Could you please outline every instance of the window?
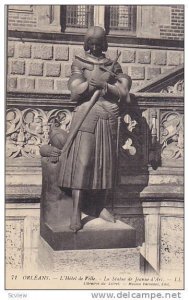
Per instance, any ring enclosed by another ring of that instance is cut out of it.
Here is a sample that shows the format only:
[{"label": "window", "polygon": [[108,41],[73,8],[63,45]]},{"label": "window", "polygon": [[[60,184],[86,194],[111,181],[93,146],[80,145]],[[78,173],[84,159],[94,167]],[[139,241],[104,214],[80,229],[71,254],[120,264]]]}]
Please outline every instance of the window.
[{"label": "window", "polygon": [[119,34],[123,35],[123,34],[127,35],[128,33],[130,34],[134,34],[136,30],[136,6],[118,5],[119,6],[113,5],[111,6],[106,6],[105,11],[105,25],[107,32],[111,34],[112,33]]},{"label": "window", "polygon": [[93,17],[94,6],[90,5],[62,5],[61,8],[61,19],[62,31],[74,32],[78,31],[79,32],[86,31],[86,29],[94,24]]},{"label": "window", "polygon": [[[105,5],[105,26],[107,33],[111,34],[122,35],[135,35],[136,29],[136,15],[137,7],[136,5],[132,6],[128,5],[110,5],[112,6]],[[61,5],[61,24],[62,32],[79,32],[84,33],[88,27],[94,25],[94,5]]]}]

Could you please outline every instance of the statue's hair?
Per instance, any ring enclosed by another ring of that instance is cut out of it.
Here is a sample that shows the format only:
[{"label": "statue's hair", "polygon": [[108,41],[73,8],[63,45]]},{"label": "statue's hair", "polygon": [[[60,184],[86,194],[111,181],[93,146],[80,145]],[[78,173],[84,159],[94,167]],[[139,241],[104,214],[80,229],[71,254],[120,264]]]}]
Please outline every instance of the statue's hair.
[{"label": "statue's hair", "polygon": [[98,26],[94,26],[89,28],[85,36],[84,43],[84,49],[85,51],[89,51],[89,42],[91,38],[93,38],[100,39],[102,42],[102,51],[105,52],[107,51],[108,47],[107,39],[105,30],[102,27]]}]

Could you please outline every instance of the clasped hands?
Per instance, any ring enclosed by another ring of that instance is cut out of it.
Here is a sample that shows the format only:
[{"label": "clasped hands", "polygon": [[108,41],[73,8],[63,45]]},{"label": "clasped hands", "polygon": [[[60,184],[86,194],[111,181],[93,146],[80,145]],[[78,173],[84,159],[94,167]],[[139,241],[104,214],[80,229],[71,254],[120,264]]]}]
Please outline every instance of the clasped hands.
[{"label": "clasped hands", "polygon": [[107,83],[107,82],[103,80],[99,77],[100,78],[91,78],[89,82],[89,86],[90,85],[98,89],[104,89]]}]

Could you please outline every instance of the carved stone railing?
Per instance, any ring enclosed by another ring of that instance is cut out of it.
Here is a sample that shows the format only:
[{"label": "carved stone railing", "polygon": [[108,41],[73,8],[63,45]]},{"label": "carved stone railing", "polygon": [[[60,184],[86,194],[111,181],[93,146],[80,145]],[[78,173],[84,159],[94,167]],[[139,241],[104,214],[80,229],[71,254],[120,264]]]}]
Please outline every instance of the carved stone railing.
[{"label": "carved stone railing", "polygon": [[6,117],[7,123],[7,133],[6,156],[11,159],[22,157],[30,159],[31,158],[35,159],[40,157],[39,151],[41,146],[49,143],[49,129],[54,119],[58,119],[61,125],[64,130],[68,130],[71,121],[72,115],[71,111],[67,109],[52,109],[49,111],[44,110],[40,108],[28,108],[21,110],[17,108],[8,108]]},{"label": "carved stone railing", "polygon": [[[119,142],[120,146],[119,171],[120,185],[130,185],[130,180],[136,178],[136,182],[131,183],[137,185],[137,181],[142,174],[148,174],[148,183],[140,181],[141,185],[154,185],[152,174],[160,174],[162,170],[167,170],[167,174],[171,174],[171,169],[182,168],[183,162],[183,98],[182,94],[157,93],[136,93],[131,105],[123,110]],[[69,101],[69,92],[63,95],[27,94],[18,94],[8,93],[7,98],[6,131],[6,142],[7,170],[8,177],[7,182],[7,198],[12,185],[18,186],[19,184],[27,181],[27,186],[37,185],[40,191],[40,183],[36,184],[36,179],[32,183],[32,178],[29,176],[30,170],[35,170],[39,177],[38,183],[41,175],[40,166],[40,157],[39,150],[41,145],[48,143],[48,133],[52,123],[55,118],[60,122],[63,129],[68,130],[72,116],[72,111],[75,105]],[[24,169],[27,169],[28,182],[24,174],[24,181],[19,177]],[[16,176],[16,171],[18,174],[17,178],[9,180],[13,174]],[[155,168],[152,163],[156,164]],[[154,172],[153,168],[157,169]]]}]

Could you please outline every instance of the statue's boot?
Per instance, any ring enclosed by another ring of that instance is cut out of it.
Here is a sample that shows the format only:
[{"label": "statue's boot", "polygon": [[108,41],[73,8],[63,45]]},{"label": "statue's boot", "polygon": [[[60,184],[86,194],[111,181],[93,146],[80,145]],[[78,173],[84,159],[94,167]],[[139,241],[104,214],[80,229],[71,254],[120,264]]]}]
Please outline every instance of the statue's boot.
[{"label": "statue's boot", "polygon": [[81,211],[80,207],[82,199],[82,191],[80,190],[72,190],[73,206],[73,213],[70,222],[70,229],[75,233],[81,229],[82,228],[81,219]]},{"label": "statue's boot", "polygon": [[106,208],[103,208],[99,216],[99,218],[103,219],[109,222],[115,223],[116,221],[115,216],[110,213]]}]

